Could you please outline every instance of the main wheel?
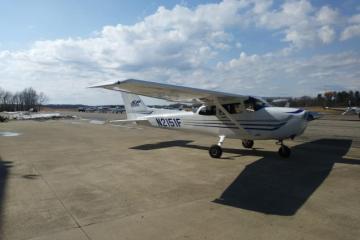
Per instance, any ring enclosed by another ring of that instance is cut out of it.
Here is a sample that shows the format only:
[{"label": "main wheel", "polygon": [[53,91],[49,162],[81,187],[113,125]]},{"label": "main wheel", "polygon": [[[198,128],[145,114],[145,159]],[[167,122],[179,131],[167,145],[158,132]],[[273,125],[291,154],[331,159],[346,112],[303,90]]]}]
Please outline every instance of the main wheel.
[{"label": "main wheel", "polygon": [[209,149],[209,153],[212,158],[220,158],[222,154],[222,148],[220,146],[216,145],[212,145]]},{"label": "main wheel", "polygon": [[242,140],[242,143],[243,147],[248,148],[252,148],[254,144],[254,141],[252,140]]},{"label": "main wheel", "polygon": [[290,148],[284,145],[283,145],[279,148],[278,153],[279,155],[284,158],[288,158],[290,156],[291,152]]}]

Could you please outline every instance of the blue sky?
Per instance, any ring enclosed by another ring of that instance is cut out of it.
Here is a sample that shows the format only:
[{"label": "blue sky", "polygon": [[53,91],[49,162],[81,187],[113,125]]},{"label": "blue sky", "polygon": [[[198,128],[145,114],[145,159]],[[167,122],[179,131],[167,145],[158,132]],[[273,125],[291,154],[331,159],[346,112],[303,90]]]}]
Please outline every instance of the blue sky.
[{"label": "blue sky", "polygon": [[[143,1],[91,0],[87,1],[57,0],[50,1],[44,0],[1,0],[0,28],[3,31],[1,39],[1,49],[8,49],[15,50],[28,48],[34,41],[41,40],[48,40],[60,38],[92,36],[95,31],[100,31],[103,26],[121,24],[130,25],[142,20],[145,17],[155,12],[159,6],[164,6],[167,8],[171,8],[180,3],[185,4],[185,2],[168,0],[156,1]],[[189,1],[186,5],[192,7],[202,3],[218,2],[220,1]]]},{"label": "blue sky", "polygon": [[360,90],[360,2],[354,0],[332,1],[289,0],[285,1],[250,0],[204,1],[72,1],[68,0],[56,1],[35,0],[31,1],[14,1],[0,0],[0,87],[14,92],[30,86],[47,94],[51,103],[117,104],[120,98],[117,93],[100,90],[86,89],[86,86],[97,82],[130,78],[138,78],[146,80],[246,94],[266,96],[293,96],[312,95],[329,90]]}]

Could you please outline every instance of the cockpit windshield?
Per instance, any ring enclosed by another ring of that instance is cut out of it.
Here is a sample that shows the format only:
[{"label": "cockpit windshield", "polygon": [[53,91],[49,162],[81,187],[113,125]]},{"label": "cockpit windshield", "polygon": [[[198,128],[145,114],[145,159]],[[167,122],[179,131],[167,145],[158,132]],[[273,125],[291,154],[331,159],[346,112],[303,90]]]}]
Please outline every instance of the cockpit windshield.
[{"label": "cockpit windshield", "polygon": [[269,107],[271,105],[265,101],[265,100],[261,98],[249,97],[248,99],[244,101],[245,109],[248,111],[257,111],[265,107]]}]

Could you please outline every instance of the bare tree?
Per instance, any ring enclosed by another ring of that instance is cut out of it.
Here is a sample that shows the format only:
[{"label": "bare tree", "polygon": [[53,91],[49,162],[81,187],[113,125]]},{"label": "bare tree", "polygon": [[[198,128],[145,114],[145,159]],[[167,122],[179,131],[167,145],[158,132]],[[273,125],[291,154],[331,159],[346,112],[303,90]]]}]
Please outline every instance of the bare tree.
[{"label": "bare tree", "polygon": [[20,111],[21,109],[20,94],[21,93],[17,92],[13,95],[11,102],[12,100],[13,111]]},{"label": "bare tree", "polygon": [[3,98],[3,97],[5,93],[5,92],[1,87],[0,89],[0,111],[4,111]]},{"label": "bare tree", "polygon": [[40,109],[42,105],[48,101],[49,99],[43,92],[40,92],[39,96],[38,94],[38,111],[42,110]]},{"label": "bare tree", "polygon": [[7,111],[11,110],[11,105],[12,93],[8,91],[5,91],[2,97],[2,102],[4,110]]},{"label": "bare tree", "polygon": [[27,88],[20,92],[17,92],[14,94],[8,91],[6,91],[0,88],[0,111],[19,111],[28,110],[32,108],[35,109],[46,102],[48,98],[47,97],[44,93],[37,94],[35,90],[31,88]]},{"label": "bare tree", "polygon": [[29,110],[32,108],[36,107],[37,105],[38,100],[38,96],[36,92],[33,88],[30,87],[23,90],[21,94],[22,95],[22,99],[24,103],[24,110],[28,111]]}]

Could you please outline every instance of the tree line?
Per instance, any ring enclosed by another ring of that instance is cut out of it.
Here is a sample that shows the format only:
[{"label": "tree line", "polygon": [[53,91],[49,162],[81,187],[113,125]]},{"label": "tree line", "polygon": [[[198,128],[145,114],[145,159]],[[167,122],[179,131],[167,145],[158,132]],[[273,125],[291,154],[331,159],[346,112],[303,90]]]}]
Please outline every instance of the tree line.
[{"label": "tree line", "polygon": [[0,88],[0,111],[30,111],[28,110],[40,111],[40,107],[45,103],[48,101],[48,97],[42,92],[38,93],[34,89],[30,87],[31,88],[27,88],[22,91],[14,93],[4,90]]},{"label": "tree line", "polygon": [[359,91],[329,91],[331,92],[326,92],[322,94],[320,93],[315,97],[305,96],[298,98],[290,98],[288,99],[291,107],[296,107],[319,106],[326,107],[324,106],[333,107],[356,106],[360,106],[360,95]]},{"label": "tree line", "polygon": [[[4,90],[0,87],[0,111],[27,111],[32,109],[39,111],[42,105],[43,105],[48,101],[48,97],[42,92],[39,93],[31,87],[25,89],[22,91],[14,93]],[[291,107],[296,107],[319,106],[327,106],[331,107],[344,106],[360,106],[360,95],[359,91],[330,91],[322,94],[320,93],[315,97],[305,96],[298,98],[288,98]]]}]

